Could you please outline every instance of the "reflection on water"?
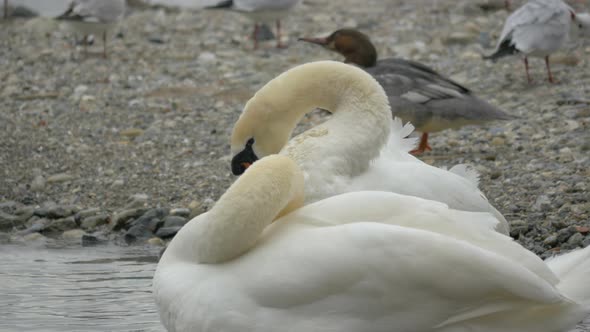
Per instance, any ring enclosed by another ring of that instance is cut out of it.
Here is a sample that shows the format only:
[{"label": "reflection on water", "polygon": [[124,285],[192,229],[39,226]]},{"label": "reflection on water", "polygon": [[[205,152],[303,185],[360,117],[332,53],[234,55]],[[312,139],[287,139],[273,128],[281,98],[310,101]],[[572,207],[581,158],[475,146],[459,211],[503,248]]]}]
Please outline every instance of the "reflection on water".
[{"label": "reflection on water", "polygon": [[101,247],[66,249],[40,249],[18,246],[0,246],[0,331],[6,332],[13,331],[163,331],[151,293],[151,282],[156,265],[158,249],[110,247]]},{"label": "reflection on water", "polygon": [[[151,282],[156,265],[159,248],[124,248],[116,246],[84,248],[40,249],[18,246],[0,246],[0,332],[37,331],[51,332],[57,331],[162,331],[151,292]],[[590,332],[590,319],[589,319],[574,332]]]}]

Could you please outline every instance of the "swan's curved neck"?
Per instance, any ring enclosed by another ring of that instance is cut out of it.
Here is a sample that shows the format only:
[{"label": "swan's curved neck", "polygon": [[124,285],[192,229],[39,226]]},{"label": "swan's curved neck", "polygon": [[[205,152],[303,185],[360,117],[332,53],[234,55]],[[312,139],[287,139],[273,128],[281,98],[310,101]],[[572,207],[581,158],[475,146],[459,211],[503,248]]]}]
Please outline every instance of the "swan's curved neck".
[{"label": "swan's curved neck", "polygon": [[[333,117],[320,126],[312,129],[292,140],[288,154],[299,162],[303,154],[309,157],[309,153],[313,151],[327,157],[333,156],[342,160],[356,159],[368,165],[369,161],[377,156],[381,147],[386,141],[390,131],[391,112],[386,94],[376,80],[363,70],[353,66],[331,61],[321,61],[300,66],[283,73],[263,87],[247,104],[235,128],[239,129],[241,121],[256,121],[257,128],[254,132],[259,151],[254,151],[263,155],[278,152],[285,146],[295,127],[304,115],[319,107],[333,113]],[[262,140],[257,138],[256,135],[261,136]]]},{"label": "swan's curved neck", "polygon": [[210,211],[192,220],[180,230],[166,251],[171,250],[174,257],[198,263],[221,263],[237,257],[249,250],[255,244],[265,227],[281,216],[303,205],[303,176],[295,163],[287,157],[281,156],[270,156],[262,159],[254,165],[227,190]]}]

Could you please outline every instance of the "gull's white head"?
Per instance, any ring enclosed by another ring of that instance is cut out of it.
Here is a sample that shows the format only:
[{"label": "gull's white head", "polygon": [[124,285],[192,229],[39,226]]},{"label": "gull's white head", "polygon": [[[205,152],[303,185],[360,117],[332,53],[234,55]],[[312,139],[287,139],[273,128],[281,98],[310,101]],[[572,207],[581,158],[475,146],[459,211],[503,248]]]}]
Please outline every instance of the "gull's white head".
[{"label": "gull's white head", "polygon": [[574,17],[574,22],[580,30],[581,35],[586,36],[590,36],[590,13],[576,13]]}]

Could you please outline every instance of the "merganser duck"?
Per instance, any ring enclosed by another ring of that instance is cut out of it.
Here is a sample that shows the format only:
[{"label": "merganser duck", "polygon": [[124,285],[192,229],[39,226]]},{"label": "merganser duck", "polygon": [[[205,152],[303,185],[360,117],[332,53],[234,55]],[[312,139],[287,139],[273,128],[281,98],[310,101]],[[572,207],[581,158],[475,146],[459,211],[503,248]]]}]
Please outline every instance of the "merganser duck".
[{"label": "merganser duck", "polygon": [[490,121],[514,119],[514,117],[474,95],[468,88],[448,78],[441,75],[434,70],[418,62],[396,58],[377,59],[377,51],[367,35],[353,29],[340,29],[324,38],[300,38],[300,40],[320,45],[345,57],[345,62],[354,64],[362,67],[376,79],[383,87],[388,95],[393,115],[413,124],[418,132],[422,132],[421,140],[417,148],[411,152],[417,154],[432,149],[428,143],[428,133],[450,129],[456,129],[465,125],[480,125]]}]

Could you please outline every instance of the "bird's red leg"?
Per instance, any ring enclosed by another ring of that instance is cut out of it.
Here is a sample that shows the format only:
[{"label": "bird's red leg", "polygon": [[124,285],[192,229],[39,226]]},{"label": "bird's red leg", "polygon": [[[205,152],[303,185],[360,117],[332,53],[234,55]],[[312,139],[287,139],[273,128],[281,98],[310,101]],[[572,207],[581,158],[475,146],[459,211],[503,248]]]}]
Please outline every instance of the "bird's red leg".
[{"label": "bird's red leg", "polygon": [[527,78],[527,80],[529,84],[533,82],[532,81],[530,77],[529,70],[529,66],[528,59],[525,55],[524,60],[525,70]]},{"label": "bird's red leg", "polygon": [[260,24],[256,23],[254,25],[254,30],[252,36],[253,41],[255,50],[258,49],[258,41],[257,37],[258,35],[259,25]]},{"label": "bird's red leg", "polygon": [[8,17],[8,0],[4,0],[4,19],[7,19]]},{"label": "bird's red leg", "polygon": [[506,0],[504,1],[505,7],[505,9],[509,11],[511,8],[511,4],[510,0]]},{"label": "bird's red leg", "polygon": [[107,59],[107,36],[106,32],[107,31],[103,32],[103,58]]},{"label": "bird's red leg", "polygon": [[281,23],[280,19],[277,19],[276,21],[277,37],[276,35],[277,40],[277,44],[276,47],[279,48],[284,48],[285,46],[284,44],[283,46],[281,39],[282,41],[281,35],[282,37],[281,30]]},{"label": "bird's red leg", "polygon": [[550,68],[549,60],[549,56],[545,56],[545,59],[546,67],[548,75],[548,79],[550,83],[555,83],[555,79],[554,81]]},{"label": "bird's red leg", "polygon": [[422,134],[418,148],[411,151],[410,152],[410,153],[415,155],[420,154],[426,151],[432,151],[432,148],[429,146],[428,141],[428,132],[427,134],[426,132]]}]

